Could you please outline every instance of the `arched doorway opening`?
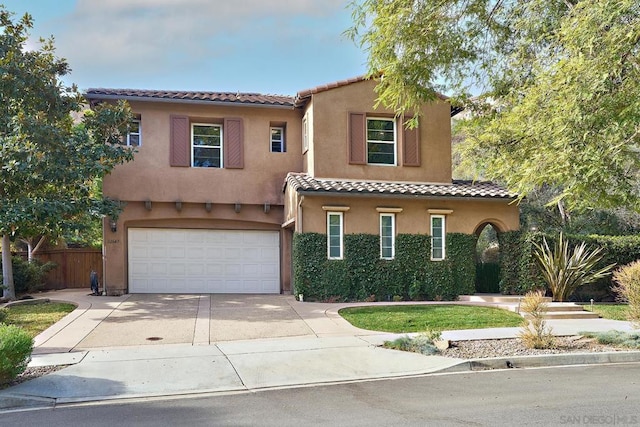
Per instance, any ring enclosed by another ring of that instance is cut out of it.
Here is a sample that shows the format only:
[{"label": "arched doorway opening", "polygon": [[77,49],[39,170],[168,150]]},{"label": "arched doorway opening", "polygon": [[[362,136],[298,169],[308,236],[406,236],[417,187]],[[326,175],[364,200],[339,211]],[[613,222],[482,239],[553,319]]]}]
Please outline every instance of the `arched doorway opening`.
[{"label": "arched doorway opening", "polygon": [[491,222],[485,222],[478,226],[475,233],[477,239],[475,255],[476,265],[476,272],[475,289],[476,293],[500,293],[500,288],[499,284],[500,278],[500,248],[498,236],[500,232],[498,226]]}]

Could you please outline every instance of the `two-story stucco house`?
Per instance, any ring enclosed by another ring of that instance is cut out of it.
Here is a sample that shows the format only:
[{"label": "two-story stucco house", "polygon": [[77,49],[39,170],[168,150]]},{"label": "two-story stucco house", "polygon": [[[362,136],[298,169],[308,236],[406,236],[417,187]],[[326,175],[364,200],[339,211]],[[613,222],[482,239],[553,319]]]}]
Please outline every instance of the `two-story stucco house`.
[{"label": "two-story stucco house", "polygon": [[293,233],[318,233],[326,235],[326,260],[341,260],[345,255],[344,236],[361,233],[379,236],[379,258],[394,259],[396,235],[405,234],[431,235],[430,260],[436,262],[447,258],[447,234],[456,233],[475,234],[490,222],[500,231],[517,230],[520,219],[513,195],[490,183],[453,182],[451,176],[451,107],[445,98],[424,106],[417,129],[407,130],[392,111],[375,107],[375,80],[355,78],[299,92],[295,97],[240,93],[187,92],[105,89],[89,89],[85,96],[92,103],[126,99],[137,116],[135,127],[124,142],[137,148],[134,161],[117,167],[104,181],[104,195],[124,202],[124,210],[116,222],[107,217],[104,222],[104,282],[108,293],[292,293]]}]

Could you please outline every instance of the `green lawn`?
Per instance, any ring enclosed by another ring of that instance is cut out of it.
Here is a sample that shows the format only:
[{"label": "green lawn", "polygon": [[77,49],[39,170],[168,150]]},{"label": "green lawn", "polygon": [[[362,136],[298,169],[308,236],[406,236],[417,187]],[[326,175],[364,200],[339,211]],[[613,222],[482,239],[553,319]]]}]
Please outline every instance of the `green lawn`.
[{"label": "green lawn", "polygon": [[523,320],[518,314],[501,309],[486,307],[448,304],[446,305],[413,305],[391,306],[374,306],[347,308],[340,310],[339,314],[353,325],[362,329],[398,333],[422,332],[429,330],[446,330],[473,329],[497,327],[516,327],[521,325]]},{"label": "green lawn", "polygon": [[7,324],[12,324],[22,328],[33,337],[34,337],[75,309],[76,305],[65,303],[44,303],[40,304],[21,304],[8,307],[8,315],[4,322]]},{"label": "green lawn", "polygon": [[[598,313],[602,317],[607,319],[618,320],[627,320],[627,310],[628,304],[602,304],[594,303],[593,308],[593,312]],[[591,305],[587,303],[582,306],[588,311],[591,311]]]}]

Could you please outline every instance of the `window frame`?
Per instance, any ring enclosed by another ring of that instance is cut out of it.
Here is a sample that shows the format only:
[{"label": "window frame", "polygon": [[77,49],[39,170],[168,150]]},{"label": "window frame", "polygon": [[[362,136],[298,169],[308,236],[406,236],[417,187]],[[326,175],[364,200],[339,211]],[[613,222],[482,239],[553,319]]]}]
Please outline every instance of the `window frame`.
[{"label": "window frame", "polygon": [[[142,146],[142,136],[141,119],[135,117],[131,122],[131,124],[137,124],[137,131],[133,132],[129,129],[124,139],[123,137],[122,145],[129,147],[138,147]],[[138,139],[138,144],[131,144],[131,135],[137,135]]]},{"label": "window frame", "polygon": [[303,115],[302,124],[302,152],[303,154],[307,152],[309,148],[309,133],[308,118],[308,114]]},{"label": "window frame", "polygon": [[[270,126],[270,152],[277,153],[286,153],[285,134],[285,130],[286,130],[285,126]],[[273,139],[273,130],[279,130],[281,137],[279,141]],[[274,142],[280,144],[280,150],[274,150]]]},{"label": "window frame", "polygon": [[[396,228],[395,213],[380,213],[379,217],[380,219],[380,259],[393,260],[395,257],[395,240]],[[391,247],[390,245],[391,252],[391,256],[384,256],[384,238],[385,236],[383,232],[384,229],[383,224],[383,218],[388,217],[391,219],[391,235],[389,236],[391,240]]]},{"label": "window frame", "polygon": [[[398,134],[396,118],[375,116],[365,116],[365,133],[366,155],[366,165],[383,166],[398,166]],[[369,138],[369,123],[372,121],[380,121],[391,122],[393,126],[393,141],[387,141],[372,139]],[[371,162],[369,158],[370,150],[370,144],[387,144],[393,146],[393,163],[385,163]]]},{"label": "window frame", "polygon": [[[431,214],[430,217],[430,225],[431,247],[431,252],[430,257],[431,261],[442,261],[446,259],[446,216],[439,214]],[[441,257],[435,257],[434,254],[435,249],[434,242],[435,238],[440,238],[442,242],[440,247],[438,247],[442,253]],[[434,236],[434,219],[441,219],[441,236]]]},{"label": "window frame", "polygon": [[[327,258],[331,260],[339,260],[344,259],[344,212],[328,211],[327,214]],[[331,230],[331,217],[336,215],[339,219],[339,256],[332,256],[331,249],[332,249],[331,240],[332,235]]]},{"label": "window frame", "polygon": [[[207,168],[220,169],[224,168],[224,132],[223,125],[219,123],[206,123],[194,122],[190,124],[191,130],[190,141],[191,168]],[[195,133],[195,127],[216,127],[220,129],[220,146],[206,145],[194,145]],[[201,148],[214,149],[218,149],[220,153],[220,166],[198,166],[194,165],[194,156],[196,147]]]}]

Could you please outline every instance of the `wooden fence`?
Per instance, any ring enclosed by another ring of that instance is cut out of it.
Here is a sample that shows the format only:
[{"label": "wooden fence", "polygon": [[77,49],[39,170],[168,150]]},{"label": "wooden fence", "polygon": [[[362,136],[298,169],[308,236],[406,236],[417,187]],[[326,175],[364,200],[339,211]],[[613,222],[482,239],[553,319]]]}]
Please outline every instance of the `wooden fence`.
[{"label": "wooden fence", "polygon": [[90,289],[89,276],[92,269],[96,271],[102,284],[103,272],[102,253],[100,249],[75,248],[70,249],[50,250],[36,252],[34,257],[45,263],[49,261],[56,263],[58,265],[48,273],[45,284],[45,289],[84,288]]}]

